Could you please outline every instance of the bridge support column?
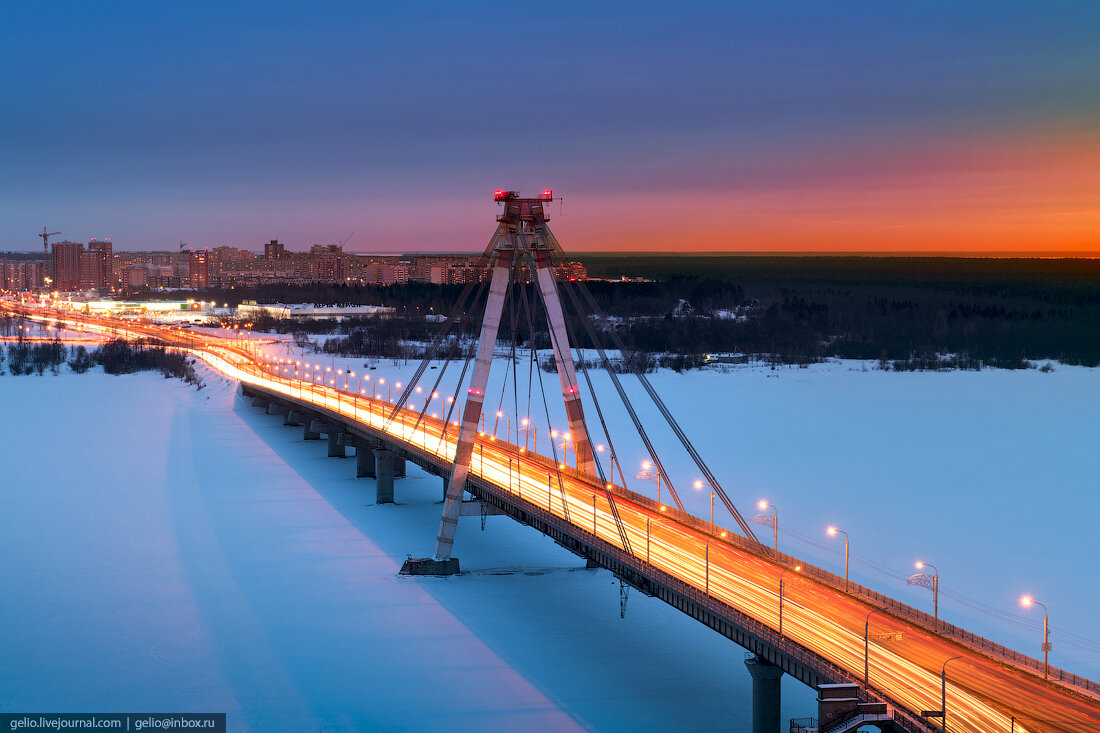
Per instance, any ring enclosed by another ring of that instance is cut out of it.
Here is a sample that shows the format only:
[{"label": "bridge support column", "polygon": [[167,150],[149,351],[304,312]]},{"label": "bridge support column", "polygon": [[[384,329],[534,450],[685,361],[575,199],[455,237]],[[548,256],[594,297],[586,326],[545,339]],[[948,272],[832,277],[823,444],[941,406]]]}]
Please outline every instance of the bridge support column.
[{"label": "bridge support column", "polygon": [[280,414],[284,414],[286,409],[285,407],[276,402],[272,401],[267,406],[267,414],[271,415]]},{"label": "bridge support column", "polygon": [[373,451],[373,447],[364,439],[356,439],[356,478],[376,478],[375,456]]},{"label": "bridge support column", "polygon": [[375,459],[376,483],[376,503],[394,503],[394,487],[393,452],[384,448],[377,448],[372,451]]},{"label": "bridge support column", "polygon": [[254,407],[267,408],[269,404],[269,401],[263,397],[257,395],[251,398],[251,405]]},{"label": "bridge support column", "polygon": [[315,431],[314,428],[316,422],[307,414],[303,416],[304,418],[304,431],[303,440],[320,440],[320,433]]},{"label": "bridge support column", "polygon": [[289,408],[284,419],[284,426],[295,426],[301,424],[302,420],[302,415],[300,412]]},{"label": "bridge support column", "polygon": [[394,467],[394,476],[402,478],[406,477],[406,461],[404,457],[395,454],[393,459]]},{"label": "bridge support column", "polygon": [[340,440],[341,431],[334,427],[330,427],[327,435],[328,453],[328,457],[346,457],[345,449]]},{"label": "bridge support column", "polygon": [[783,673],[781,669],[760,659],[753,655],[746,655],[745,664],[751,674],[753,682],[752,701],[753,706],[752,717],[752,733],[780,733],[780,723],[781,679]]}]

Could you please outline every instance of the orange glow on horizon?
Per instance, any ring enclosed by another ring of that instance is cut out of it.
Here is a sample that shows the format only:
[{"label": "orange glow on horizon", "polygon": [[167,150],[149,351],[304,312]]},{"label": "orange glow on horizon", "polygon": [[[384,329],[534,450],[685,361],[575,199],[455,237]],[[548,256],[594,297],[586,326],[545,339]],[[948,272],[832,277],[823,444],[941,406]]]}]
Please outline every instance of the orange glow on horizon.
[{"label": "orange glow on horizon", "polygon": [[[748,160],[735,174],[711,169],[716,163],[698,162],[706,172],[699,189],[601,195],[601,206],[574,213],[555,227],[568,251],[672,251],[708,253],[729,252],[940,252],[947,254],[1002,252],[1100,254],[1100,134],[1094,131],[1055,133],[1047,130],[1005,136],[922,141],[868,142],[795,156],[789,152],[769,160]],[[622,215],[606,221],[600,213],[610,209],[629,217],[625,227]]]}]

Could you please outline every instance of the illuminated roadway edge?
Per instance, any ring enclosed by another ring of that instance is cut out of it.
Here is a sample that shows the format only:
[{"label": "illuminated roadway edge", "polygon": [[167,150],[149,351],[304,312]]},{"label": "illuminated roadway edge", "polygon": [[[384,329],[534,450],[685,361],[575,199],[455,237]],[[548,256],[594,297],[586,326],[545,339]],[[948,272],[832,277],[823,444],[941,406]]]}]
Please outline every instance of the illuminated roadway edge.
[{"label": "illuminated roadway edge", "polygon": [[[916,714],[920,710],[939,710],[941,664],[953,656],[963,657],[950,666],[947,706],[951,731],[1009,731],[1013,715],[1016,731],[1100,731],[1100,706],[1095,684],[1052,667],[1051,674],[1071,679],[1043,681],[1041,663],[940,621],[938,634],[929,615],[854,583],[845,594],[843,578],[766,547],[622,487],[611,487],[635,557],[624,551],[598,478],[555,466],[551,460],[497,440],[478,439],[466,488],[473,496],[550,537],[579,556],[591,559],[640,591],[665,601],[809,686],[842,682],[863,683],[864,619],[871,613],[870,688],[860,687],[860,700],[892,704],[896,726],[916,733],[941,729]],[[449,476],[457,429],[448,426],[444,442],[442,421],[426,417],[413,433],[418,412],[403,409],[389,426],[385,425],[390,403],[267,372],[251,352],[222,337],[108,319],[33,311],[4,301],[0,308],[20,311],[36,320],[59,320],[83,330],[131,334],[156,340],[195,354],[218,371],[242,382],[243,391],[310,413],[358,437],[383,442],[431,474]],[[785,570],[784,635],[777,633],[778,577]],[[564,511],[556,479],[560,473],[569,511]],[[881,640],[884,630],[902,638]],[[593,513],[592,496],[604,507]],[[652,553],[649,563],[644,560],[647,545]],[[745,612],[751,609],[768,624]],[[535,502],[547,497],[547,508]]]}]

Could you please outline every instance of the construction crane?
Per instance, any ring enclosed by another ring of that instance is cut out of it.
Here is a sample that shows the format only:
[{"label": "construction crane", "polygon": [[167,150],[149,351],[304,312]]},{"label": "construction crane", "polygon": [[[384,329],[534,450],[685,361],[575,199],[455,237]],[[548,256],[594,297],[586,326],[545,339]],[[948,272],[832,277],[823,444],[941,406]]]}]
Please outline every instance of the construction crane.
[{"label": "construction crane", "polygon": [[49,253],[48,240],[50,236],[60,235],[60,232],[49,232],[47,227],[43,227],[43,232],[37,235],[43,239],[44,254],[43,273],[42,280],[44,285],[49,273]]}]

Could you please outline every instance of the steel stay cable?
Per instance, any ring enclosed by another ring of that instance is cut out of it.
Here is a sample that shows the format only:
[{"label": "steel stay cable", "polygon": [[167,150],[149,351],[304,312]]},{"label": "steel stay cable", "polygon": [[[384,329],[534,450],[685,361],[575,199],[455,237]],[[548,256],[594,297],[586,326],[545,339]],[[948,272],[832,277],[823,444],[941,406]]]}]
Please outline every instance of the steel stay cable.
[{"label": "steel stay cable", "polygon": [[[597,351],[600,356],[603,367],[609,376],[640,437],[657,466],[658,471],[665,477],[667,487],[674,500],[678,510],[688,513],[666,472],[656,450],[621,383],[611,366],[608,357],[591,324],[587,318],[582,318],[585,328]],[[573,303],[576,311],[583,312],[572,290],[567,287],[562,287]]]},{"label": "steel stay cable", "polygon": [[[425,352],[425,357],[418,367],[416,372],[392,409],[385,425],[387,427],[391,424],[398,411],[408,399],[413,389],[428,366],[433,354],[437,352],[440,344],[450,330],[460,313],[466,310],[466,303],[474,289],[476,283],[470,282],[464,286],[451,312],[428,348]],[[489,263],[492,258],[494,243],[501,230],[499,225],[489,244],[473,268],[476,272],[484,269]],[[474,303],[478,302],[486,284],[483,280],[477,284],[477,293],[473,300]]]},{"label": "steel stay cable", "polygon": [[[425,356],[411,379],[393,407],[386,423],[387,429],[410,396],[418,382],[434,357],[439,351],[440,345],[455,322],[459,313],[465,309],[465,303],[474,287],[474,283],[468,283],[462,292],[452,312],[430,345],[425,351]],[[485,287],[485,282],[480,282],[473,302],[478,302]],[[473,320],[468,318],[464,321],[464,329]]]},{"label": "steel stay cable", "polygon": [[[757,539],[751,528],[737,509],[673,416],[655,389],[641,370],[640,365],[635,364],[635,374],[648,394],[708,482],[742,530],[745,536],[764,548],[763,544]],[[594,314],[603,319],[603,313],[583,283],[577,282],[577,290],[583,294]],[[610,329],[612,339],[624,355],[626,350],[622,340],[614,329]]]},{"label": "steel stay cable", "polygon": [[[634,555],[621,517],[614,496],[608,487],[608,482],[601,463],[598,458],[594,456],[594,461],[600,478],[603,491],[613,517],[624,548],[630,555]],[[589,374],[584,358],[583,351],[581,351],[580,366],[595,408],[612,456],[614,456],[614,448],[606,422]],[[566,318],[565,323],[568,337],[571,343],[578,344],[573,327]],[[587,420],[585,427],[587,432]]]},{"label": "steel stay cable", "polygon": [[[427,412],[431,396],[436,394],[446,371],[450,364],[456,351],[467,333],[472,330],[473,319],[466,319],[459,333],[455,336],[442,368],[439,372],[423,408],[420,413],[416,422],[413,426],[414,431],[420,424]],[[466,371],[465,366],[460,377],[455,396],[452,400],[452,408],[457,399],[457,390],[461,389],[462,380]],[[472,357],[472,353],[466,360],[466,366]],[[415,382],[408,386],[415,389]],[[443,428],[446,433],[446,421]]]},{"label": "steel stay cable", "polygon": [[[513,259],[512,273],[513,278],[510,284],[508,295],[505,300],[505,304],[508,308],[511,315],[511,334],[509,354],[509,360],[513,365],[514,372],[514,363],[516,340],[516,327],[518,319],[518,308],[514,307],[515,290],[514,285],[514,277],[516,269],[516,263]],[[506,393],[509,379],[509,372],[506,368],[504,382],[495,416],[492,436],[496,436],[503,405],[503,401]],[[510,432],[505,441],[510,441]],[[512,387],[515,389],[514,378]]]},{"label": "steel stay cable", "polygon": [[443,428],[437,446],[437,452],[439,451],[445,437],[451,426],[451,419],[455,409],[459,402],[459,397],[465,377],[470,363],[474,357],[472,352],[467,355],[465,360],[457,382],[455,391],[445,417]]},{"label": "steel stay cable", "polygon": [[436,380],[424,401],[424,405],[419,414],[416,421],[412,427],[413,432],[417,429],[426,415],[428,409],[433,395],[438,394],[437,390],[443,378],[445,373],[453,358],[461,339],[455,338],[452,343],[442,367],[438,372]]}]

